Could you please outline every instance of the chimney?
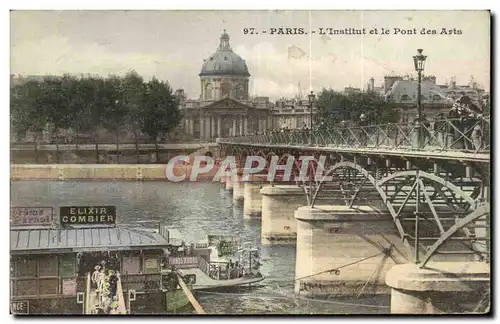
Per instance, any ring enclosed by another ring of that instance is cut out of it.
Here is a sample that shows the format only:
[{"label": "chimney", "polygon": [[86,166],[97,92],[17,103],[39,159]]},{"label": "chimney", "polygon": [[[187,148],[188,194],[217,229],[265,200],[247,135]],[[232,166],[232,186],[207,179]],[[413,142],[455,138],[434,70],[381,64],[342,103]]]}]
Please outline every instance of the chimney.
[{"label": "chimney", "polygon": [[374,79],[372,76],[370,79],[370,90],[373,91],[374,91]]}]

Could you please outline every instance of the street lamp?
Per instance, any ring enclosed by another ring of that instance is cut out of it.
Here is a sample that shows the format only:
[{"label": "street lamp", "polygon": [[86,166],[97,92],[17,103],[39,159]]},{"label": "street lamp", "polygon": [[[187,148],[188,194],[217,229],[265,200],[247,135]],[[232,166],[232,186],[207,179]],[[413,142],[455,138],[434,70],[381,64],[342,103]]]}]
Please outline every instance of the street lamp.
[{"label": "street lamp", "polygon": [[308,96],[310,109],[310,128],[312,132],[313,124],[313,103],[315,99],[315,95],[314,94],[312,90]]},{"label": "street lamp", "polygon": [[417,49],[418,54],[413,57],[415,70],[417,71],[418,75],[417,101],[418,116],[417,119],[417,127],[418,143],[420,149],[423,143],[422,144],[423,134],[422,127],[423,117],[421,99],[421,80],[422,72],[425,67],[425,61],[428,56],[422,55],[423,49]]}]

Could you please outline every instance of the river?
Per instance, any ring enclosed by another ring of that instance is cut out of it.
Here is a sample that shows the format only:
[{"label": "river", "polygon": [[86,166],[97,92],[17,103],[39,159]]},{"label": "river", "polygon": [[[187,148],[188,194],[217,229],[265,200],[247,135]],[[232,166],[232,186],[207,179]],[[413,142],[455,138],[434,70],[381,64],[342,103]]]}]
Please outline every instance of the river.
[{"label": "river", "polygon": [[[139,221],[159,222],[177,228],[186,235],[186,241],[198,241],[204,239],[207,234],[239,235],[244,241],[260,245],[260,221],[243,219],[243,208],[233,206],[231,194],[225,191],[219,183],[209,182],[196,182],[174,183],[164,182],[90,181],[13,181],[11,185],[11,206],[52,206],[56,211],[60,206],[111,205],[117,206],[118,223],[133,223]],[[307,299],[293,296],[293,281],[295,269],[295,247],[290,245],[262,246],[261,263],[261,273],[267,278],[257,286],[252,288],[211,292],[196,292],[196,297],[207,313],[228,314],[364,314],[389,313],[389,296],[346,300],[324,299]]]}]

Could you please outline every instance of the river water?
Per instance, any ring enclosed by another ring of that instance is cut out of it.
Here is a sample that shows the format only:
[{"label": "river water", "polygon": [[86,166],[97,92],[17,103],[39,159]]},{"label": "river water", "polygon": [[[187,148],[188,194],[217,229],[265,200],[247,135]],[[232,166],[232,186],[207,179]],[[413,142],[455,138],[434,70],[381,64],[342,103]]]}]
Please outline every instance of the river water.
[{"label": "river water", "polygon": [[[231,194],[225,191],[219,183],[211,182],[187,182],[183,183],[115,181],[13,181],[11,185],[11,206],[51,206],[57,211],[59,206],[112,205],[117,206],[118,223],[131,223],[148,221],[157,222],[179,229],[186,237],[186,241],[196,241],[203,240],[207,234],[226,235],[238,235],[245,241],[260,245],[260,220],[244,220],[242,207],[233,206]],[[347,300],[325,299],[307,299],[293,296],[293,281],[295,269],[295,245],[282,245],[280,246],[263,246],[261,252],[261,273],[267,278],[256,287],[234,290],[223,290],[208,292],[196,292],[196,297],[207,313],[228,314],[364,314],[389,313],[390,300],[388,296]]]}]

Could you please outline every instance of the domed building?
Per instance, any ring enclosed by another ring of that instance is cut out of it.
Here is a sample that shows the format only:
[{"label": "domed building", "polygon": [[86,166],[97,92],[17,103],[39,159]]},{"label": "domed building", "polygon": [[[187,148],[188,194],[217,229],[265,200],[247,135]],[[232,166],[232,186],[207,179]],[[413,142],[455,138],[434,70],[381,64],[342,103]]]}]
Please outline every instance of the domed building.
[{"label": "domed building", "polygon": [[207,59],[205,59],[200,73],[201,91],[201,100],[219,100],[225,98],[229,98],[237,100],[248,100],[249,79],[250,75],[246,63],[242,58],[232,51],[229,41],[229,35],[224,31],[220,38],[220,45],[216,52]]},{"label": "domed building", "polygon": [[249,88],[250,74],[246,62],[231,49],[229,34],[225,30],[220,37],[219,46],[215,52],[204,60],[199,74],[201,91],[199,100],[185,100],[182,90],[178,90],[177,95],[181,97],[182,106],[184,110],[184,129],[186,133],[196,138],[211,141],[218,137],[246,135],[264,131],[271,128],[271,110],[272,106],[268,97],[249,97]]}]

